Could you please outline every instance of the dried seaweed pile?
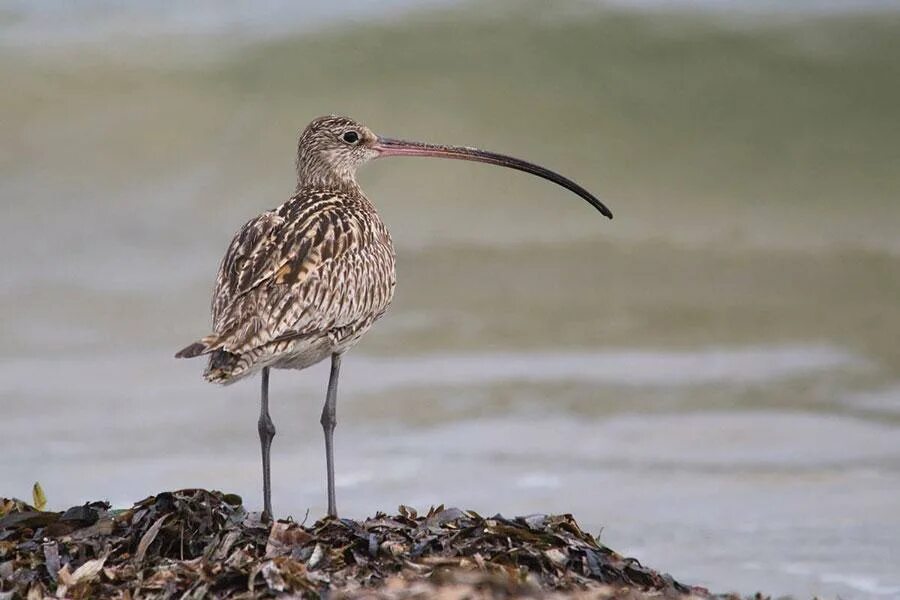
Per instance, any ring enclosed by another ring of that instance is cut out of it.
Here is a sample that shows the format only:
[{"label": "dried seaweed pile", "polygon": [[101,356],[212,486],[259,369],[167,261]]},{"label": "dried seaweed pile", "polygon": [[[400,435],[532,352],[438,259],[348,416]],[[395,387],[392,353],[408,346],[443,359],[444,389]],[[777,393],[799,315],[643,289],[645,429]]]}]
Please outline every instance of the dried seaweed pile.
[{"label": "dried seaweed pile", "polygon": [[127,510],[111,510],[107,503],[94,502],[59,513],[39,511],[21,501],[0,499],[0,600],[16,597],[121,598],[243,598],[344,596],[378,598],[493,598],[571,593],[584,598],[707,595],[703,588],[690,589],[606,548],[580,529],[571,516],[483,517],[471,511],[437,507],[422,516],[404,506],[393,517],[381,513],[364,521],[324,519],[307,528],[289,520],[263,525],[256,514],[245,511],[238,496],[202,490],[180,490],[146,498]]}]

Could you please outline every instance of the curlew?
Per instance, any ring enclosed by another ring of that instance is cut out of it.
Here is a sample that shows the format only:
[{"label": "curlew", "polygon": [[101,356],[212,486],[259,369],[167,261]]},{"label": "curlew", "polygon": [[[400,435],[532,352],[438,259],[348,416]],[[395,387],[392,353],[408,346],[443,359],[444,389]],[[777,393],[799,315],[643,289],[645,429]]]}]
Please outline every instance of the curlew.
[{"label": "curlew", "polygon": [[609,219],[613,215],[603,203],[577,183],[543,167],[516,158],[474,148],[420,143],[381,137],[353,119],[329,115],[313,120],[299,136],[296,161],[297,187],[289,201],[248,221],[233,238],[220,265],[211,304],[213,332],[176,353],[177,359],[209,355],[205,380],[226,385],[261,371],[261,397],[258,423],[263,469],[263,520],[272,519],[270,465],[270,447],[276,431],[268,410],[269,369],[303,369],[330,357],[331,369],[321,421],[325,437],[328,515],[336,516],[333,439],[336,422],[336,398],[342,355],[357,343],[391,303],[395,286],[395,255],[389,231],[356,181],[356,169],[372,159],[394,156],[422,156],[477,161],[527,172],[559,184],[580,196]]}]

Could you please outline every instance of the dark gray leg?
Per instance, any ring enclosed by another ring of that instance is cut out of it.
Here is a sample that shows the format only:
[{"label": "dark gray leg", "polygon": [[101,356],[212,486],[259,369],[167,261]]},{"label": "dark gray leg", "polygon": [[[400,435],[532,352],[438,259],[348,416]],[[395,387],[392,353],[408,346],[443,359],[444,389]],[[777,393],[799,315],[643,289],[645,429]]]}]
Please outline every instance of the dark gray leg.
[{"label": "dark gray leg", "polygon": [[326,453],[327,481],[328,515],[332,517],[337,517],[336,501],[335,496],[333,442],[333,434],[336,424],[336,398],[341,359],[341,355],[336,353],[332,355],[330,376],[326,398],[320,421],[324,430]]},{"label": "dark gray leg", "polygon": [[263,472],[263,485],[264,507],[262,520],[266,522],[271,521],[273,515],[271,504],[270,452],[271,444],[276,432],[275,427],[268,412],[268,397],[269,367],[263,367],[261,375],[261,396],[260,413],[258,423],[258,429],[261,445]]}]

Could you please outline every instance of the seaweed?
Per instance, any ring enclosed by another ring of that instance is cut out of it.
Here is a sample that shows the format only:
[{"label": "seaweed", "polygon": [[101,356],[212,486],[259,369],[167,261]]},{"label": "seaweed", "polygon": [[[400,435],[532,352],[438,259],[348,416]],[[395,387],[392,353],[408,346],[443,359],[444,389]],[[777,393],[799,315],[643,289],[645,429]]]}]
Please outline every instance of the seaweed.
[{"label": "seaweed", "polygon": [[613,551],[582,530],[571,515],[533,515],[509,519],[499,515],[484,517],[475,512],[438,506],[423,514],[403,505],[395,515],[380,513],[363,521],[325,518],[308,527],[288,519],[269,524],[261,522],[258,514],[244,510],[240,496],[199,489],[187,489],[151,496],[124,510],[113,510],[106,502],[92,502],[60,512],[48,512],[14,499],[0,499],[0,599],[25,598],[216,598],[433,598],[577,597],[581,598],[712,597],[704,588],[686,586]]}]

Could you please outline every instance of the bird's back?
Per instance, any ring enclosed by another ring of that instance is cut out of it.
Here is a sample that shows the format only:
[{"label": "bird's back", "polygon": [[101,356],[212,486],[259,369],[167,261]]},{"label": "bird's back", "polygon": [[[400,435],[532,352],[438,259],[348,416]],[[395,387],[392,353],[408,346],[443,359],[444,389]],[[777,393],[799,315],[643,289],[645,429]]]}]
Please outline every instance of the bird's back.
[{"label": "bird's back", "polygon": [[370,201],[357,189],[301,189],[287,202],[248,221],[233,239],[221,263],[212,300],[213,333],[179,353],[183,356],[211,353],[206,379],[227,384],[263,367],[302,368],[351,347],[391,303],[396,280],[394,252],[390,234]]}]

